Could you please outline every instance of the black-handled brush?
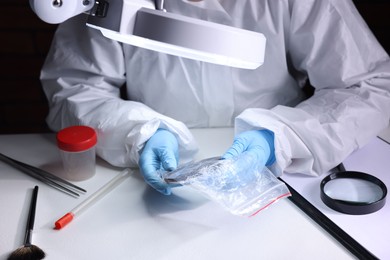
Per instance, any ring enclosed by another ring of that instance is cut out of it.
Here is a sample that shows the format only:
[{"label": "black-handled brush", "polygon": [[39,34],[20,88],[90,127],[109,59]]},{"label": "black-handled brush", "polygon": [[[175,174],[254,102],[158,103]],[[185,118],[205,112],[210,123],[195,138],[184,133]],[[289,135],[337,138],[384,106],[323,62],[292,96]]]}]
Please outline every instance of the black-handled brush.
[{"label": "black-handled brush", "polygon": [[31,242],[33,229],[34,225],[35,217],[36,206],[38,193],[38,186],[35,186],[34,188],[30,206],[25,235],[24,244],[23,246],[19,248],[14,251],[9,255],[8,260],[37,260],[44,259],[45,255],[44,251],[35,245],[34,246]]}]

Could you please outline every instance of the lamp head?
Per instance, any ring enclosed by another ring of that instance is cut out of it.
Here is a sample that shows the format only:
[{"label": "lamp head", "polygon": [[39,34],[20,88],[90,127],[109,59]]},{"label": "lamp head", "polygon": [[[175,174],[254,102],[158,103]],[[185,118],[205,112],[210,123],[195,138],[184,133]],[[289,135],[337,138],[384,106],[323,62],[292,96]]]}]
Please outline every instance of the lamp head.
[{"label": "lamp head", "polygon": [[266,40],[263,34],[188,17],[164,11],[162,0],[151,1],[147,0],[30,0],[31,7],[42,20],[48,23],[60,23],[74,16],[88,12],[87,26],[101,31],[104,36],[117,41],[152,50],[187,58],[245,69],[255,69],[263,64]]}]

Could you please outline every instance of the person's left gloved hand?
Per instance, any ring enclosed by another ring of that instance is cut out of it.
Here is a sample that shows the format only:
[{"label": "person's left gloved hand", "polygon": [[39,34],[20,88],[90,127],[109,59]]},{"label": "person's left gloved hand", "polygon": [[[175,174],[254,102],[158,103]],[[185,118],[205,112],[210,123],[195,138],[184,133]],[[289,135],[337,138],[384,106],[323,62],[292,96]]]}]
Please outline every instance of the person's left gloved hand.
[{"label": "person's left gloved hand", "polygon": [[263,168],[266,165],[270,165],[275,162],[274,147],[274,135],[272,131],[266,130],[252,130],[243,132],[237,136],[236,136],[232,145],[222,156],[221,159],[226,159],[239,156],[244,153],[247,153],[255,156],[256,160],[255,162],[259,168]]},{"label": "person's left gloved hand", "polygon": [[140,169],[143,176],[146,182],[158,191],[166,195],[171,194],[171,185],[167,184],[161,177],[158,171],[170,171],[174,170],[177,166],[178,162],[178,142],[176,138],[170,131],[163,129],[158,129],[154,135],[147,141],[140,156],[139,163]]}]

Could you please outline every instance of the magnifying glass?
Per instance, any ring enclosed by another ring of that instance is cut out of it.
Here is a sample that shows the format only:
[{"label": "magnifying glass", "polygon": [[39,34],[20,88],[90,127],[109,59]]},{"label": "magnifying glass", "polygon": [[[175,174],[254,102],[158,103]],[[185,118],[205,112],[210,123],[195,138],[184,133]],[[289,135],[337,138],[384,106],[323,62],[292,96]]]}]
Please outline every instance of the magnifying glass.
[{"label": "magnifying glass", "polygon": [[327,206],[337,211],[348,214],[359,215],[372,213],[379,210],[385,205],[387,193],[387,187],[382,181],[374,176],[365,173],[353,171],[346,171],[342,163],[337,168],[339,172],[332,173],[326,177],[321,182],[321,199]]}]

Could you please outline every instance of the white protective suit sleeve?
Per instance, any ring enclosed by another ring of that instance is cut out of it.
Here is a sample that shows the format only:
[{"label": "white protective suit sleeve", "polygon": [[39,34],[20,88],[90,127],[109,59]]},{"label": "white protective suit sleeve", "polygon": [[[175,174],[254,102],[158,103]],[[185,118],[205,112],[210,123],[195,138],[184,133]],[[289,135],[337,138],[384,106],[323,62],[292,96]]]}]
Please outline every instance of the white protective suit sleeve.
[{"label": "white protective suit sleeve", "polygon": [[[41,81],[50,105],[50,110],[47,120],[49,126],[55,131],[71,125],[87,125],[97,129],[98,136],[97,154],[114,166],[127,167],[134,167],[138,165],[139,153],[145,143],[154,133],[159,128],[168,129],[178,137],[180,161],[184,162],[189,160],[197,150],[197,146],[190,132],[184,124],[165,116],[138,102],[120,99],[120,88],[125,82],[125,65],[121,44],[101,36],[99,30],[92,30],[85,26],[84,16],[80,15],[65,22],[59,26],[41,73]],[[79,35],[86,35],[86,37],[76,37]],[[73,29],[68,29],[69,25]]]},{"label": "white protective suit sleeve", "polygon": [[351,1],[329,0],[330,1],[297,0],[290,2],[290,27],[286,40],[288,52],[293,66],[299,71],[306,73],[311,83],[315,88],[315,94],[310,98],[294,108],[283,106],[277,106],[271,110],[257,109],[248,109],[236,118],[236,133],[252,129],[259,129],[264,128],[272,130],[275,134],[275,143],[276,163],[272,166],[275,173],[279,174],[283,172],[319,175],[326,172],[341,162],[353,151],[363,146],[389,124],[390,110],[390,61],[388,56],[372,34]]}]

